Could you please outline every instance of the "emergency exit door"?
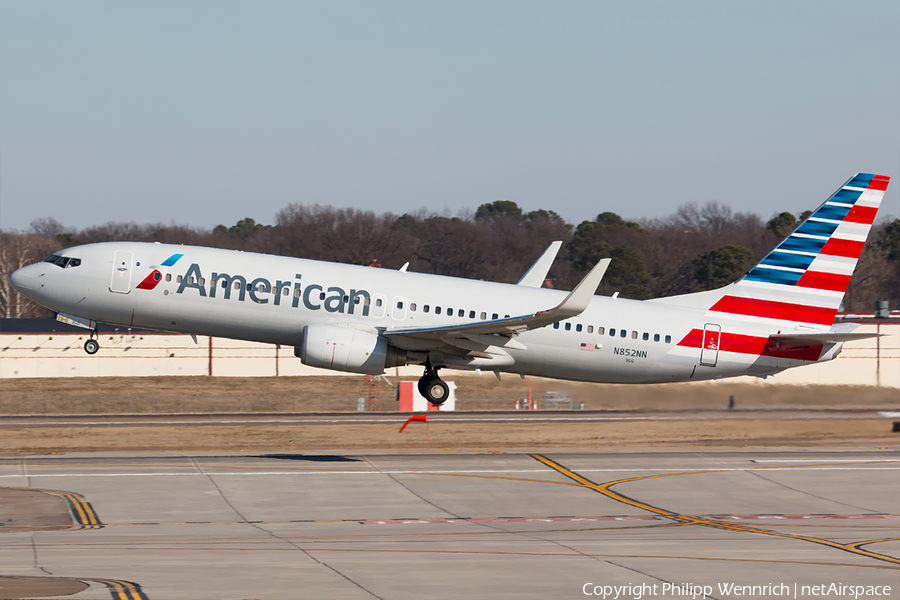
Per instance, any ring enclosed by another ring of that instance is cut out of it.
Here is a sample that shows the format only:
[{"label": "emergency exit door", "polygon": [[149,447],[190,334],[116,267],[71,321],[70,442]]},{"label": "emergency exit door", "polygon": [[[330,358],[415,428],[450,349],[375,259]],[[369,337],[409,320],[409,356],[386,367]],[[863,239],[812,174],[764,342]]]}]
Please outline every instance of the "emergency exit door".
[{"label": "emergency exit door", "polygon": [[717,359],[720,347],[721,335],[721,326],[716,324],[711,324],[707,323],[704,327],[700,359],[700,365],[714,367],[717,363]]}]

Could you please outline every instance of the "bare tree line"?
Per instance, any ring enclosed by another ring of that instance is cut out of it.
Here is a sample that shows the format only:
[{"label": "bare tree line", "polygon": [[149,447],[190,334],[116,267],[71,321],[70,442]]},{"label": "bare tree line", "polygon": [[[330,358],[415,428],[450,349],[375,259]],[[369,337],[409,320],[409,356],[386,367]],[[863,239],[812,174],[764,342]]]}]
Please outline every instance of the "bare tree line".
[{"label": "bare tree line", "polygon": [[[714,288],[736,280],[771,250],[806,216],[783,212],[766,222],[756,214],[736,212],[718,203],[682,205],[671,217],[628,222],[610,211],[575,226],[550,210],[524,212],[512,201],[496,201],[455,217],[423,211],[401,215],[315,205],[290,204],[277,213],[274,226],[264,226],[247,217],[232,226],[219,225],[211,230],[178,225],[111,223],[74,230],[51,218],[35,220],[27,232],[0,230],[0,316],[10,319],[51,315],[10,288],[6,276],[17,268],[38,261],[65,247],[103,241],[141,241],[217,247],[396,269],[408,261],[410,271],[514,283],[553,240],[563,240],[564,246],[550,273],[549,286],[570,290],[599,258],[614,258],[598,293],[640,299],[667,296]],[[876,223],[844,299],[845,311],[871,311],[876,300],[890,300],[892,308],[900,306],[900,219]]]}]

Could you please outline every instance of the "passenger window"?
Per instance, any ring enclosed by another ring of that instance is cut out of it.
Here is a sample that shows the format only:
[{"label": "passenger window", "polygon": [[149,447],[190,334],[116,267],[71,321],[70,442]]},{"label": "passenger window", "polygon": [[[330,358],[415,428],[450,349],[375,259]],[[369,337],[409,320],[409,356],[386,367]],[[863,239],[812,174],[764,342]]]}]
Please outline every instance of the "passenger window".
[{"label": "passenger window", "polygon": [[402,301],[398,301],[396,306],[397,306],[398,309],[402,309],[403,307],[403,303]]},{"label": "passenger window", "polygon": [[481,320],[486,320],[487,316],[487,313],[485,312],[481,312],[480,317]]},{"label": "passenger window", "polygon": [[[241,288],[241,284],[239,281],[235,281],[233,286],[235,290],[240,290]],[[181,276],[179,276],[178,280],[179,280],[180,283]],[[223,287],[226,282],[223,281]]]},{"label": "passenger window", "polygon": [[428,305],[424,305],[423,308],[423,312],[428,313],[430,310],[430,306]]},{"label": "passenger window", "polygon": [[326,298],[326,293],[324,292],[320,292],[319,297],[320,300],[324,301]]},{"label": "passenger window", "polygon": [[492,319],[496,320],[497,318],[498,320],[498,315],[497,313],[493,313],[492,315]]},{"label": "passenger window", "polygon": [[342,303],[347,304],[349,303],[349,297],[348,295],[344,295],[342,298]]},{"label": "passenger window", "polygon": [[609,335],[612,337],[615,337],[616,333],[616,329],[615,328],[611,328],[609,331]]},{"label": "passenger window", "polygon": [[474,319],[475,317],[475,311],[473,310],[469,312],[469,317],[470,319]]},{"label": "passenger window", "polygon": [[200,286],[205,286],[205,278],[200,278],[198,283],[199,283]]},{"label": "passenger window", "polygon": [[644,341],[648,341],[649,339],[649,333],[645,332],[645,334],[644,332],[642,338]]},{"label": "passenger window", "polygon": [[153,277],[154,281],[160,281],[161,279],[161,273],[157,272],[154,272]]},{"label": "passenger window", "polygon": [[358,295],[354,296],[354,303],[355,305],[359,305],[360,303],[360,297],[361,296]]},{"label": "passenger window", "polygon": [[576,332],[581,332],[582,330],[582,324],[577,324],[576,327]]},{"label": "passenger window", "polygon": [[282,295],[284,296],[288,296],[290,292],[290,288],[289,287],[286,287],[282,288]]},{"label": "passenger window", "polygon": [[165,281],[167,282],[171,282],[171,274],[169,273],[168,272],[165,276]]},{"label": "passenger window", "polygon": [[658,334],[654,334],[653,339],[654,342],[659,342],[660,340],[660,335]]},{"label": "passenger window", "polygon": [[559,329],[559,322],[556,322],[552,324],[554,329]]},{"label": "passenger window", "polygon": [[378,298],[377,300],[376,298],[376,304],[375,302],[376,307],[381,307],[383,303],[382,299]]},{"label": "passenger window", "polygon": [[593,333],[593,327],[592,325],[588,325],[587,328],[587,333]]},{"label": "passenger window", "polygon": [[625,329],[621,329],[623,330],[620,330],[620,337],[622,338],[626,338],[627,334],[627,332]]},{"label": "passenger window", "polygon": [[365,297],[364,301],[364,305],[366,306],[370,306],[371,304],[371,300],[369,297]]},{"label": "passenger window", "polygon": [[669,344],[670,342],[671,344],[671,335],[666,335],[665,338],[665,343]]},{"label": "passenger window", "polygon": [[410,310],[412,311],[416,311],[417,307],[417,304],[415,303],[411,303],[410,306]]},{"label": "passenger window", "polygon": [[435,314],[440,315],[442,311],[442,310],[440,306],[436,306],[435,309]]},{"label": "passenger window", "polygon": [[605,331],[605,328],[601,326],[597,328],[597,333],[600,335],[604,335]]},{"label": "passenger window", "polygon": [[464,317],[465,315],[465,310],[463,309],[458,309],[458,317]]},{"label": "passenger window", "polygon": [[507,314],[503,317],[506,318],[510,318],[510,316],[511,315]]},{"label": "passenger window", "polygon": [[176,279],[177,284],[178,283],[182,283],[183,277],[182,275],[178,275]]},{"label": "passenger window", "polygon": [[188,278],[188,282],[186,282],[190,285],[194,284],[194,278],[193,276],[189,276]]},{"label": "passenger window", "polygon": [[298,288],[297,287],[294,291],[294,297],[295,297],[299,298],[301,295],[301,290]]},{"label": "passenger window", "polygon": [[632,339],[637,339],[638,337],[638,332],[636,331],[632,331],[632,336],[631,334]]},{"label": "passenger window", "polygon": [[565,329],[566,331],[570,331],[571,329],[571,323],[568,323],[568,321],[565,325]]}]

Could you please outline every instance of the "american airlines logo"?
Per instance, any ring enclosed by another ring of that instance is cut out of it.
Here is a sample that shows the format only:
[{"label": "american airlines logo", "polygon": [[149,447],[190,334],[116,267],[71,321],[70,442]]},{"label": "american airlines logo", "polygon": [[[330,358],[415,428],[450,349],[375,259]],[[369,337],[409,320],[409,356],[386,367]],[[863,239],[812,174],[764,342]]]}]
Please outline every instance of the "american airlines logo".
[{"label": "american airlines logo", "polygon": [[354,314],[355,310],[361,308],[363,316],[368,316],[371,302],[371,295],[367,290],[359,289],[346,290],[336,286],[326,288],[317,284],[301,286],[301,274],[296,274],[294,280],[277,280],[273,282],[263,277],[259,277],[249,281],[244,275],[212,272],[209,289],[199,282],[205,280],[198,264],[192,263],[182,278],[176,294],[181,294],[190,289],[198,290],[200,297],[216,298],[219,293],[224,300],[231,300],[233,295],[236,301],[243,302],[247,299],[258,304],[268,304],[271,298],[273,305],[278,306],[282,303],[282,298],[291,298],[291,306],[296,309],[302,301],[304,307],[313,311],[323,309],[327,312]]}]

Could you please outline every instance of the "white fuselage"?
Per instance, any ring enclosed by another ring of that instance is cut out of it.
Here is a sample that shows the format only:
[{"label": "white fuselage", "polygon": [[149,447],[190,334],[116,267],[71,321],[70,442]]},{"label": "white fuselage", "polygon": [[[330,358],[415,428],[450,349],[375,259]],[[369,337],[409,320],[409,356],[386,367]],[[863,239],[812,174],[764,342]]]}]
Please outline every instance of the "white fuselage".
[{"label": "white fuselage", "polygon": [[[561,291],[210,248],[145,243],[115,242],[72,247],[58,254],[80,259],[78,266],[64,268],[47,262],[24,267],[10,278],[17,289],[52,310],[110,324],[295,346],[302,344],[304,327],[317,322],[381,332],[396,326],[438,327],[533,313],[557,306],[568,294]],[[811,361],[715,350],[701,361],[701,348],[679,345],[691,332],[711,325],[706,306],[680,305],[676,299],[641,301],[595,296],[582,314],[560,323],[521,333],[501,357],[449,355],[446,367],[492,370],[581,381],[620,383],[644,383],[696,380],[774,372]],[[762,337],[781,330],[777,323],[744,319],[732,323],[718,316],[713,326]],[[412,353],[427,349],[424,341],[402,336],[391,339],[391,343]],[[710,304],[725,292],[712,291]]]}]

